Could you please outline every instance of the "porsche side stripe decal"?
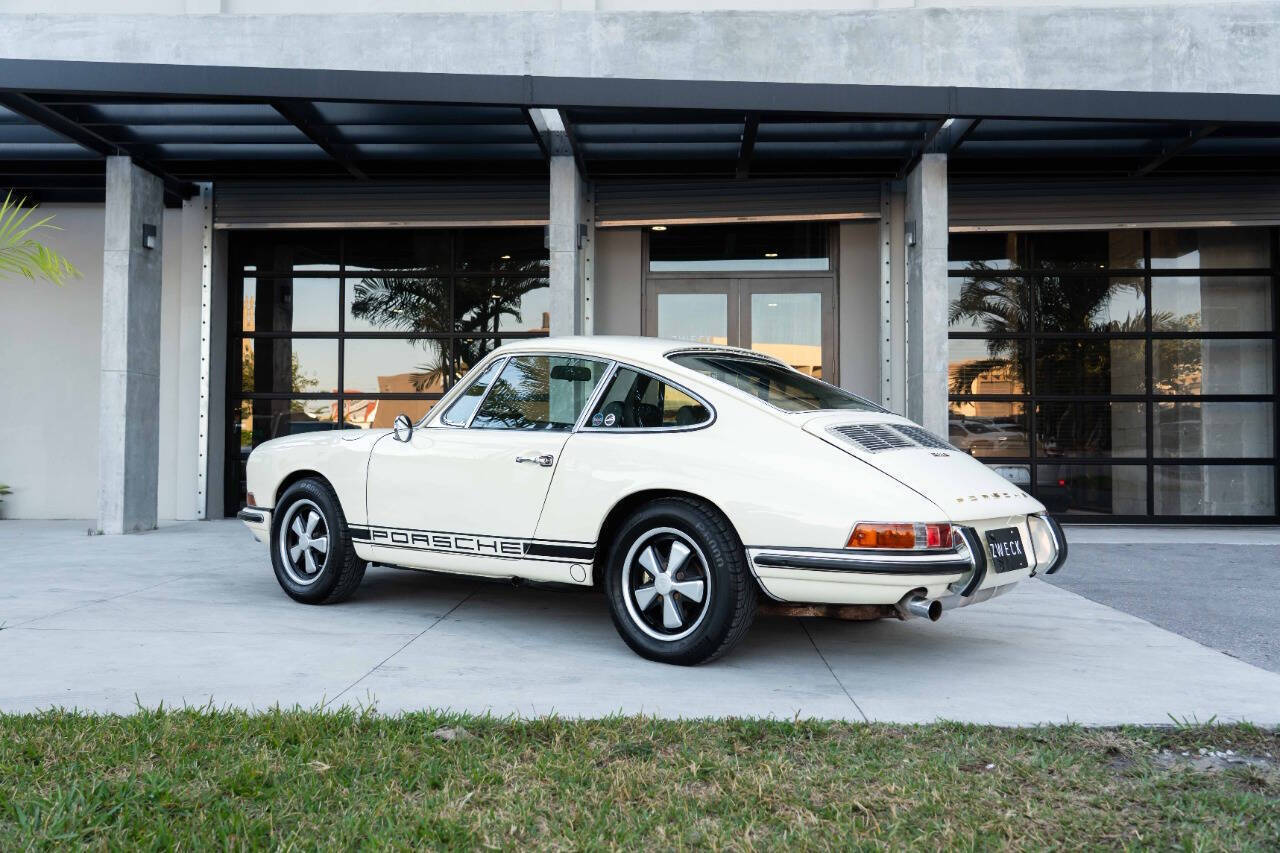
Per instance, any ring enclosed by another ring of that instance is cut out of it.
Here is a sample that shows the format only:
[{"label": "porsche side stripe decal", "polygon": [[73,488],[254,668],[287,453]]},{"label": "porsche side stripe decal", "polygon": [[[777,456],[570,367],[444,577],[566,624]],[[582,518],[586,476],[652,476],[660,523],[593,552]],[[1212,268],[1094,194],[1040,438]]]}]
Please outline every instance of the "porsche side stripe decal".
[{"label": "porsche side stripe decal", "polygon": [[588,543],[573,543],[515,539],[482,535],[358,525],[349,525],[352,538],[394,548],[512,559],[525,558],[556,561],[578,562],[594,560],[595,548]]},{"label": "porsche side stripe decal", "polygon": [[552,559],[569,559],[579,561],[589,561],[594,559],[595,549],[591,546],[556,544],[537,542],[530,542],[526,545],[525,556]]}]

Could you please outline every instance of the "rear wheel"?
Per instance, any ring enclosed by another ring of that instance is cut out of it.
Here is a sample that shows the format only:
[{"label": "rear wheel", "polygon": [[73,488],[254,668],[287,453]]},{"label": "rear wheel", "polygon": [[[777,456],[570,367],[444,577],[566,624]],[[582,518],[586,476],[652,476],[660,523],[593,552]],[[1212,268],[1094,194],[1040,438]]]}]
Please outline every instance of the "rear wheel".
[{"label": "rear wheel", "polygon": [[324,604],[340,602],[350,597],[362,580],[366,565],[355,553],[347,524],[336,495],[327,482],[309,477],[294,484],[281,496],[273,516],[271,546],[273,565],[278,582],[291,599],[310,604]]},{"label": "rear wheel", "polygon": [[743,546],[729,522],[714,507],[692,498],[664,498],[643,506],[624,522],[612,545],[604,580],[614,623],[621,637],[635,652],[651,660],[686,665],[708,662],[729,651],[749,629],[756,608],[756,588],[747,568]]}]

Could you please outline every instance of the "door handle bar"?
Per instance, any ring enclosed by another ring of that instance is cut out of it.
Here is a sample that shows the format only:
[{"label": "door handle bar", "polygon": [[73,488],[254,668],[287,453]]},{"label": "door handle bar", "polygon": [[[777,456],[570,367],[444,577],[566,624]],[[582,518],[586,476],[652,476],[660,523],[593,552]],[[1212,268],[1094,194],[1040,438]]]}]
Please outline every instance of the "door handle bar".
[{"label": "door handle bar", "polygon": [[522,455],[515,458],[516,463],[532,463],[544,467],[551,467],[554,463],[554,456],[550,454],[543,454],[535,456],[526,456]]}]

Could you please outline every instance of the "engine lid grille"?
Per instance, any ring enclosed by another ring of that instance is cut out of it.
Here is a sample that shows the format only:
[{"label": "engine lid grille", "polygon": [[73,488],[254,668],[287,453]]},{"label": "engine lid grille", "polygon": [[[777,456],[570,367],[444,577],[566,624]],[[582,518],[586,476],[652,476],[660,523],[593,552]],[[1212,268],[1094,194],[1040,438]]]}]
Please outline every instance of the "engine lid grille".
[{"label": "engine lid grille", "polygon": [[928,430],[915,425],[894,424],[893,428],[923,447],[941,450],[956,450],[953,446]]},{"label": "engine lid grille", "polygon": [[827,430],[842,440],[850,443],[869,453],[878,453],[897,449],[916,448],[926,448],[936,450],[955,451],[954,447],[927,430],[914,425],[892,424],[844,424],[829,427]]},{"label": "engine lid grille", "polygon": [[849,424],[832,427],[830,431],[870,453],[874,453],[913,446],[915,442],[885,425],[879,424]]}]

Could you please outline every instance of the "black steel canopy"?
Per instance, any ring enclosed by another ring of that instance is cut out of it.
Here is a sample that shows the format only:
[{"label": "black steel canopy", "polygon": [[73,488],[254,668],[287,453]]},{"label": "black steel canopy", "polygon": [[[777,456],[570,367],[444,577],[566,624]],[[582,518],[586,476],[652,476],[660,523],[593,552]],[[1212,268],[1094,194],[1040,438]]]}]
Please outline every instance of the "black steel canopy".
[{"label": "black steel canopy", "polygon": [[42,201],[97,201],[103,194],[103,156],[123,153],[163,178],[171,204],[191,193],[191,181],[346,177],[352,181],[545,175],[547,147],[529,111],[537,107],[559,108],[574,153],[589,178],[736,179],[806,177],[900,179],[925,151],[950,152],[950,173],[957,178],[1114,177],[1275,174],[1280,168],[1280,96],[1056,91],[523,77],[0,60],[0,186]]}]

